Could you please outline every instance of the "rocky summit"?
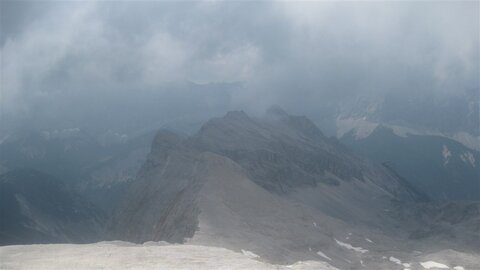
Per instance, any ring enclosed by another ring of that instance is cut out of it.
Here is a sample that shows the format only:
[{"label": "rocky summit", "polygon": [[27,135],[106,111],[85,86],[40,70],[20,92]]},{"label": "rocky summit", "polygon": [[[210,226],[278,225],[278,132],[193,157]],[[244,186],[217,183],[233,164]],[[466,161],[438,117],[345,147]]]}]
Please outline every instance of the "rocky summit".
[{"label": "rocky summit", "polygon": [[262,117],[254,118],[241,111],[228,112],[224,117],[211,119],[203,125],[197,133],[189,137],[181,137],[167,130],[159,131],[153,142],[151,151],[128,192],[112,223],[112,238],[138,243],[149,241],[163,241],[225,247],[239,252],[248,251],[254,256],[274,263],[289,264],[298,261],[321,260],[341,269],[384,269],[393,262],[384,259],[386,253],[410,262],[418,259],[418,254],[412,253],[411,246],[424,247],[431,253],[429,246],[433,241],[438,248],[456,247],[455,241],[426,226],[428,237],[415,237],[423,223],[411,216],[435,211],[424,206],[429,204],[427,197],[416,190],[390,168],[367,161],[353,154],[335,139],[326,137],[307,117],[290,115],[275,106]]}]

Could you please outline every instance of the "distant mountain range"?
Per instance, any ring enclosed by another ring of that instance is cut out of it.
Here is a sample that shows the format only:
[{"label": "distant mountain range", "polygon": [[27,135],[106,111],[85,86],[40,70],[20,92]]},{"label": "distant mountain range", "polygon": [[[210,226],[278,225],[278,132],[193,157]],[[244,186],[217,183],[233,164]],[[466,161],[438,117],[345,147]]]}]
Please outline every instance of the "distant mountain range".
[{"label": "distant mountain range", "polygon": [[[123,240],[136,243],[163,241],[222,247],[277,264],[290,264],[300,261],[323,261],[340,269],[393,269],[402,268],[419,269],[421,259],[449,249],[462,250],[448,257],[448,264],[462,263],[467,268],[479,263],[465,254],[480,254],[480,231],[477,225],[480,218],[480,203],[473,201],[438,203],[430,199],[450,187],[449,176],[441,179],[442,187],[427,181],[423,173],[428,169],[434,177],[454,171],[451,176],[468,176],[476,172],[478,156],[470,149],[444,138],[417,136],[398,137],[390,129],[380,126],[361,139],[349,131],[341,140],[353,146],[354,152],[336,138],[325,136],[306,116],[293,116],[275,105],[260,117],[252,117],[241,111],[230,111],[224,117],[210,119],[194,134],[187,136],[163,129],[154,136],[150,147],[150,134],[129,139],[110,146],[92,141],[77,149],[76,154],[92,151],[90,158],[62,159],[68,152],[63,146],[86,141],[78,138],[49,139],[47,143],[26,139],[4,141],[0,146],[13,155],[3,155],[1,160],[6,172],[0,176],[2,199],[2,225],[0,234],[2,244],[61,242],[83,243],[104,240]],[[82,168],[66,171],[75,179],[61,179],[39,171],[43,163],[44,170],[62,175],[55,162],[65,162],[72,166],[71,159]],[[364,159],[361,144],[372,153],[392,153],[392,158]],[[398,163],[409,158],[393,160],[416,152],[426,154],[411,163]],[[459,187],[452,194],[474,197],[474,192]],[[36,169],[23,169],[18,166],[24,161]],[[50,152],[49,143],[53,143],[58,152]],[[470,181],[464,185],[473,189],[476,182]],[[427,164],[417,164],[417,160],[427,160]],[[17,146],[23,146],[26,151],[19,151]],[[398,140],[403,144],[393,147]],[[414,250],[429,255],[418,255]],[[384,151],[386,147],[397,151]],[[53,160],[42,160],[51,156]]]},{"label": "distant mountain range", "polygon": [[367,136],[362,138],[355,137],[355,132],[351,131],[343,136],[341,141],[358,153],[367,157],[379,163],[385,164],[394,169],[410,183],[433,199],[444,200],[480,200],[480,153],[453,140],[441,136],[408,134],[404,136],[399,136],[390,128],[379,125]]},{"label": "distant mountain range", "polygon": [[337,115],[337,119],[362,119],[374,123],[402,127],[419,132],[425,132],[441,134],[452,137],[456,134],[464,133],[478,139],[480,135],[480,89],[469,89],[471,90],[455,93],[437,93],[434,91],[408,91],[408,90],[397,92],[392,91],[381,95],[367,95],[359,96],[347,102],[340,103]]}]

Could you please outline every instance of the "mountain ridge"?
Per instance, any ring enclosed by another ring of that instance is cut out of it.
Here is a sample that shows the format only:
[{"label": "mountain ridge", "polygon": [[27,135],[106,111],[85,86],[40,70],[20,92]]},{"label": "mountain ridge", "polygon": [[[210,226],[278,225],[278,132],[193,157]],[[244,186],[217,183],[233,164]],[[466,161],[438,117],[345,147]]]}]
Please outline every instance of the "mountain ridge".
[{"label": "mountain ridge", "polygon": [[156,136],[147,160],[129,189],[124,206],[119,208],[114,223],[113,238],[139,243],[162,240],[171,242],[223,246],[234,250],[247,249],[268,260],[285,263],[318,258],[315,250],[323,247],[331,257],[345,256],[360,263],[355,253],[345,252],[335,240],[339,233],[347,231],[370,238],[379,230],[401,233],[399,228],[394,228],[395,218],[385,214],[385,208],[393,207],[392,200],[416,202],[416,195],[383,167],[361,159],[328,138],[306,117],[291,116],[281,113],[278,117],[252,118],[240,110],[206,122],[195,135],[183,138],[169,131],[161,130]]}]

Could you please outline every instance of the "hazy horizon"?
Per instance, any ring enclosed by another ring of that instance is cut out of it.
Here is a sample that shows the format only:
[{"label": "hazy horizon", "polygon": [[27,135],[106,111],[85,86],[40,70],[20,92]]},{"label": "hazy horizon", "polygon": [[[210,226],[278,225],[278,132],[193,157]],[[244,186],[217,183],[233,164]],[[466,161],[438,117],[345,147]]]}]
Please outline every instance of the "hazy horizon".
[{"label": "hazy horizon", "polygon": [[324,117],[338,105],[363,97],[382,99],[387,96],[394,100],[421,95],[441,104],[472,91],[479,97],[479,3],[475,1],[463,2],[291,2],[111,2],[1,1],[1,115],[3,133],[14,127],[34,127],[40,130],[75,128],[99,130],[110,128],[117,132],[128,132],[156,125],[160,126],[176,119],[189,119],[193,122],[220,115],[229,110],[240,109],[258,115],[274,103],[295,114],[305,114],[315,119]]}]

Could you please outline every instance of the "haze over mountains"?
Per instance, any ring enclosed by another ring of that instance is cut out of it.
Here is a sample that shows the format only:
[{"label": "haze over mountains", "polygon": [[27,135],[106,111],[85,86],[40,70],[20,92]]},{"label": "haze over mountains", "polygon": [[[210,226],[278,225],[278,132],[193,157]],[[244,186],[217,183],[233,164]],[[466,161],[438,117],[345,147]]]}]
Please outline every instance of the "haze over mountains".
[{"label": "haze over mountains", "polygon": [[479,189],[480,169],[478,165],[480,141],[479,102],[480,98],[478,90],[473,90],[459,96],[438,98],[427,91],[416,93],[410,93],[406,99],[404,95],[398,94],[381,100],[368,98],[358,99],[355,105],[345,106],[345,111],[336,117],[337,135],[341,141],[358,153],[378,162],[383,163],[388,163],[412,184],[435,200],[464,199],[478,200],[480,195]]},{"label": "haze over mountains", "polygon": [[32,169],[17,169],[1,175],[0,180],[0,206],[2,221],[0,227],[0,245],[42,243],[66,243],[71,242],[80,243],[91,242],[100,238],[103,233],[103,225],[106,217],[92,205],[85,201],[77,194],[67,189],[64,183],[52,176]]},{"label": "haze over mountains", "polygon": [[[96,186],[93,178],[86,179],[75,191],[96,204],[96,208],[86,202],[66,202],[72,200],[85,200],[61,188],[62,182],[50,180],[52,184],[46,185],[39,179],[52,177],[35,171],[17,169],[2,175],[2,189],[9,204],[2,204],[2,213],[9,213],[8,223],[2,223],[3,244],[96,241],[113,239],[142,244],[149,241],[164,241],[205,246],[222,247],[275,264],[293,264],[299,261],[323,261],[340,269],[395,269],[403,263],[410,265],[410,269],[421,269],[419,263],[428,256],[449,265],[458,264],[472,268],[477,262],[468,254],[478,254],[480,247],[478,224],[480,220],[480,204],[475,202],[439,204],[433,202],[390,167],[363,159],[344,146],[336,138],[327,138],[307,117],[290,115],[275,105],[261,118],[251,117],[241,111],[232,111],[222,117],[209,120],[194,135],[183,137],[167,130],[161,130],[155,136],[148,156],[134,178],[111,178],[106,174],[99,178],[108,183],[108,190],[101,181]],[[124,169],[110,162],[105,165],[108,170],[117,171]],[[450,249],[459,250],[445,257],[437,255]],[[96,188],[100,194],[109,194],[101,200],[93,195]],[[23,224],[28,233],[18,234],[19,224]],[[391,256],[403,262],[399,264],[385,258]],[[43,188],[28,184],[32,180]],[[128,163],[137,162],[133,159],[126,159]],[[115,205],[113,210],[105,205]],[[87,185],[90,189],[78,188]],[[64,212],[53,212],[57,208]]]},{"label": "haze over mountains", "polygon": [[242,269],[420,270],[429,269],[476,270],[480,264],[480,54],[480,1],[429,2],[257,1],[25,1],[1,0],[0,11],[0,269]]}]

